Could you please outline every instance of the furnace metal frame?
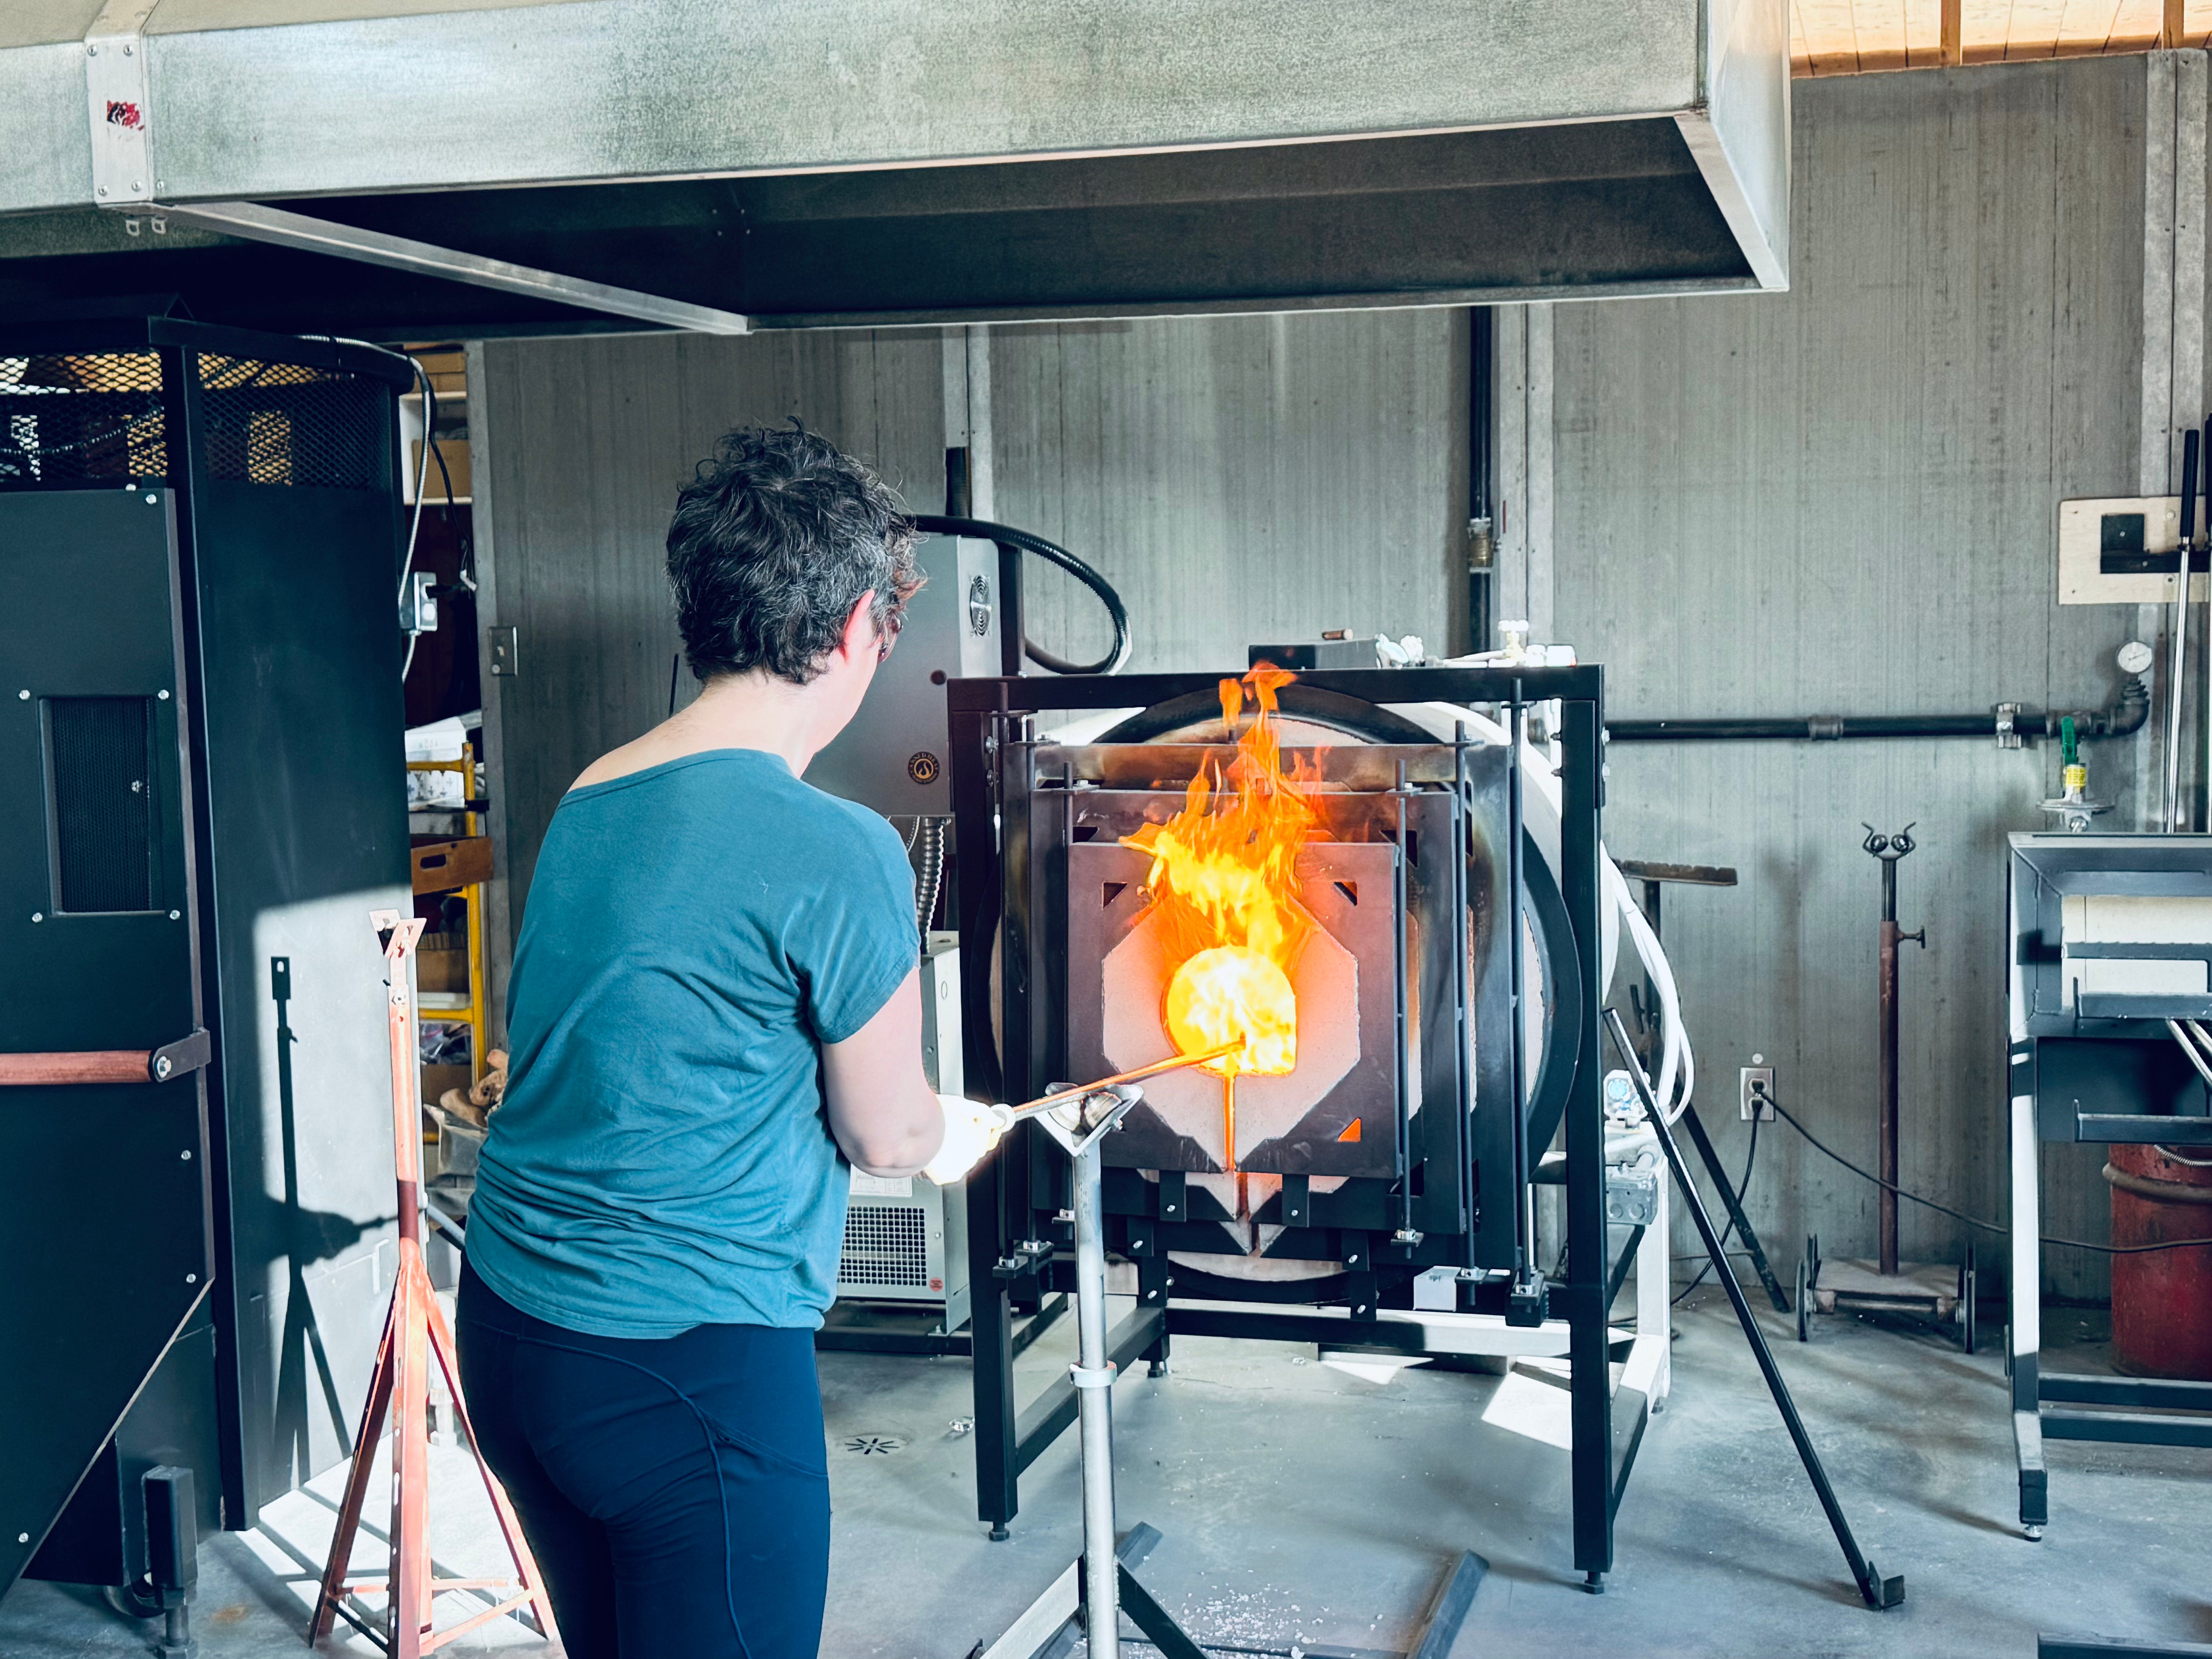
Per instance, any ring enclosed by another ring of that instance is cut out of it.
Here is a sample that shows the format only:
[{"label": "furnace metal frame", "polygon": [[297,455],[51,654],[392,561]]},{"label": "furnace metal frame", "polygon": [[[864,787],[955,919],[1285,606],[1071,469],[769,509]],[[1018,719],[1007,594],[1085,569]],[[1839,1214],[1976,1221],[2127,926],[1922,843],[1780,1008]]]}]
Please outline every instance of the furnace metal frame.
[{"label": "furnace metal frame", "polygon": [[[1564,1086],[1565,1169],[1537,1173],[1545,1145],[1530,1136],[1518,1181],[1563,1178],[1567,1237],[1567,1275],[1549,1287],[1552,1315],[1566,1324],[1571,1375],[1575,1565],[1595,1589],[1612,1565],[1613,1520],[1650,1412],[1650,1395],[1626,1387],[1633,1414],[1615,1430],[1609,1307],[1639,1240],[1632,1237],[1616,1264],[1608,1248],[1601,1012],[1601,670],[1579,668],[1364,671],[1301,674],[1297,687],[1370,705],[1552,703],[1559,709],[1562,791],[1556,901],[1571,931],[1571,974],[1562,982],[1547,1049],[1568,1063],[1546,1067]],[[1179,698],[1213,699],[1220,675],[957,678],[947,686],[957,862],[955,898],[962,944],[963,1043],[970,1082],[990,1098],[1021,1101],[1045,1091],[1065,1065],[1043,1006],[1051,982],[1048,869],[1037,811],[1066,811],[1071,775],[1041,776],[1033,717],[1046,711],[1154,708]],[[1136,1266],[1139,1307],[1109,1334],[1110,1361],[1121,1372],[1140,1358],[1162,1365],[1176,1334],[1433,1353],[1419,1317],[1382,1316],[1412,1305],[1412,1280],[1431,1267],[1496,1269],[1512,1217],[1483,1213],[1480,1192],[1498,1192],[1500,1162],[1479,1185],[1479,1158],[1497,1158],[1499,1127],[1468,1117],[1468,1134],[1452,1143],[1466,1221],[1456,1230],[1430,1205],[1421,1231],[1394,1234],[1399,1204],[1387,1182],[1349,1181],[1335,1193],[1300,1193],[1304,1221],[1345,1269],[1344,1294],[1318,1300],[1310,1289],[1206,1276],[1202,1298],[1171,1295],[1169,1274],[1182,1182],[1147,1182],[1133,1169],[1108,1172],[1109,1247]],[[1025,1123],[968,1181],[979,1517],[1001,1539],[1019,1507],[1019,1476],[1077,1417],[1076,1389],[1061,1377],[1024,1408],[1013,1390],[1014,1315],[1066,1286],[1068,1234],[1050,1164],[1034,1158]],[[1476,1311],[1504,1311],[1508,1287],[1496,1273],[1472,1286]],[[1523,892],[1539,901],[1545,862],[1523,857]],[[1461,761],[1486,746],[1461,741]]]}]

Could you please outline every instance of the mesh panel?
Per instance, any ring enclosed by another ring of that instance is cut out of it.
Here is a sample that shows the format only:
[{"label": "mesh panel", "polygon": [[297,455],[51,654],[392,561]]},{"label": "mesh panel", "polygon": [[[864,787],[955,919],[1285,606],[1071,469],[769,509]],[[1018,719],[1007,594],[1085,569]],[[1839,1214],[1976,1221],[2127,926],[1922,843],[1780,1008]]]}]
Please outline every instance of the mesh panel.
[{"label": "mesh panel", "polygon": [[81,697],[46,700],[56,817],[57,905],[64,912],[143,911],[152,909],[152,832],[149,703],[144,698]]},{"label": "mesh panel", "polygon": [[267,363],[201,353],[196,359],[200,380],[208,471],[214,478],[270,485],[371,489],[386,486],[380,471],[387,392],[380,381],[291,364]]},{"label": "mesh panel", "polygon": [[848,1209],[838,1283],[850,1286],[887,1286],[926,1290],[928,1285],[927,1212],[920,1206],[854,1204]]},{"label": "mesh panel", "polygon": [[0,489],[105,483],[165,477],[167,468],[161,359],[150,352],[0,357]]}]

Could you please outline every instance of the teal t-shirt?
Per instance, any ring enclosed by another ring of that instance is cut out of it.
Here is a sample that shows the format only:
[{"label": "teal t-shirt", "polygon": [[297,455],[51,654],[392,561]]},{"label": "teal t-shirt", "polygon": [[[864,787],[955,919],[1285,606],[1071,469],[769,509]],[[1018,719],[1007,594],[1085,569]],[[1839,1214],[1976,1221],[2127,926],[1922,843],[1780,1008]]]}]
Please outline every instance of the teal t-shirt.
[{"label": "teal t-shirt", "polygon": [[817,1045],[850,1038],[883,1007],[919,958],[912,876],[900,839],[884,819],[795,779],[781,758],[760,750],[704,752],[568,793],[553,817],[532,877],[509,987],[510,1084],[491,1121],[469,1216],[468,1256],[489,1286],[523,1311],[570,1330],[616,1338],[663,1339],[708,1322],[817,1328],[835,1292],[850,1176],[828,1127]]}]

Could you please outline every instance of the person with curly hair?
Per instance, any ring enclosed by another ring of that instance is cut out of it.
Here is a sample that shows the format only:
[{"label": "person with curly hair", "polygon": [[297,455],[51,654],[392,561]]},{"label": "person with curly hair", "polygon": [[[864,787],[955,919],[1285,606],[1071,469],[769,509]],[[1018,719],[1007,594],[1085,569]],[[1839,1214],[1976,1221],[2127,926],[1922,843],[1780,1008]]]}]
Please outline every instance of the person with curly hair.
[{"label": "person with curly hair", "polygon": [[459,1299],[460,1364],[483,1452],[510,1495],[544,1577],[569,1659],[801,1659],[817,1651],[827,1582],[830,1505],[812,1336],[835,1293],[850,1171],[956,1180],[988,1151],[998,1133],[990,1109],[933,1095],[924,1080],[914,885],[902,842],[884,819],[806,784],[807,764],[854,717],[919,585],[910,526],[892,493],[862,465],[796,424],[732,431],[681,494],[667,537],[667,570],[684,649],[702,690],[684,711],[588,766],[557,806],[535,867],[509,986],[507,1087],[482,1154]]}]

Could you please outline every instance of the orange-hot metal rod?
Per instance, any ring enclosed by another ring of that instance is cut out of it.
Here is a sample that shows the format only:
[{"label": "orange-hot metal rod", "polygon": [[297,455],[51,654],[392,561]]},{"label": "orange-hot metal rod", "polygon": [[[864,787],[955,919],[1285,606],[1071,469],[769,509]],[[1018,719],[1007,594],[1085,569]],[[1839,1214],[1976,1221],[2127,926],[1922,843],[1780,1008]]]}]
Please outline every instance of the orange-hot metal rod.
[{"label": "orange-hot metal rod", "polygon": [[1219,1059],[1244,1047],[1241,1041],[1194,1054],[1180,1054],[1087,1084],[1060,1091],[1010,1109],[1011,1118],[1017,1119],[1079,1100],[1097,1091]]},{"label": "orange-hot metal rod", "polygon": [[1224,1146],[1227,1171],[1231,1174],[1238,1174],[1236,1113],[1236,1075],[1232,1073],[1224,1077]]}]

